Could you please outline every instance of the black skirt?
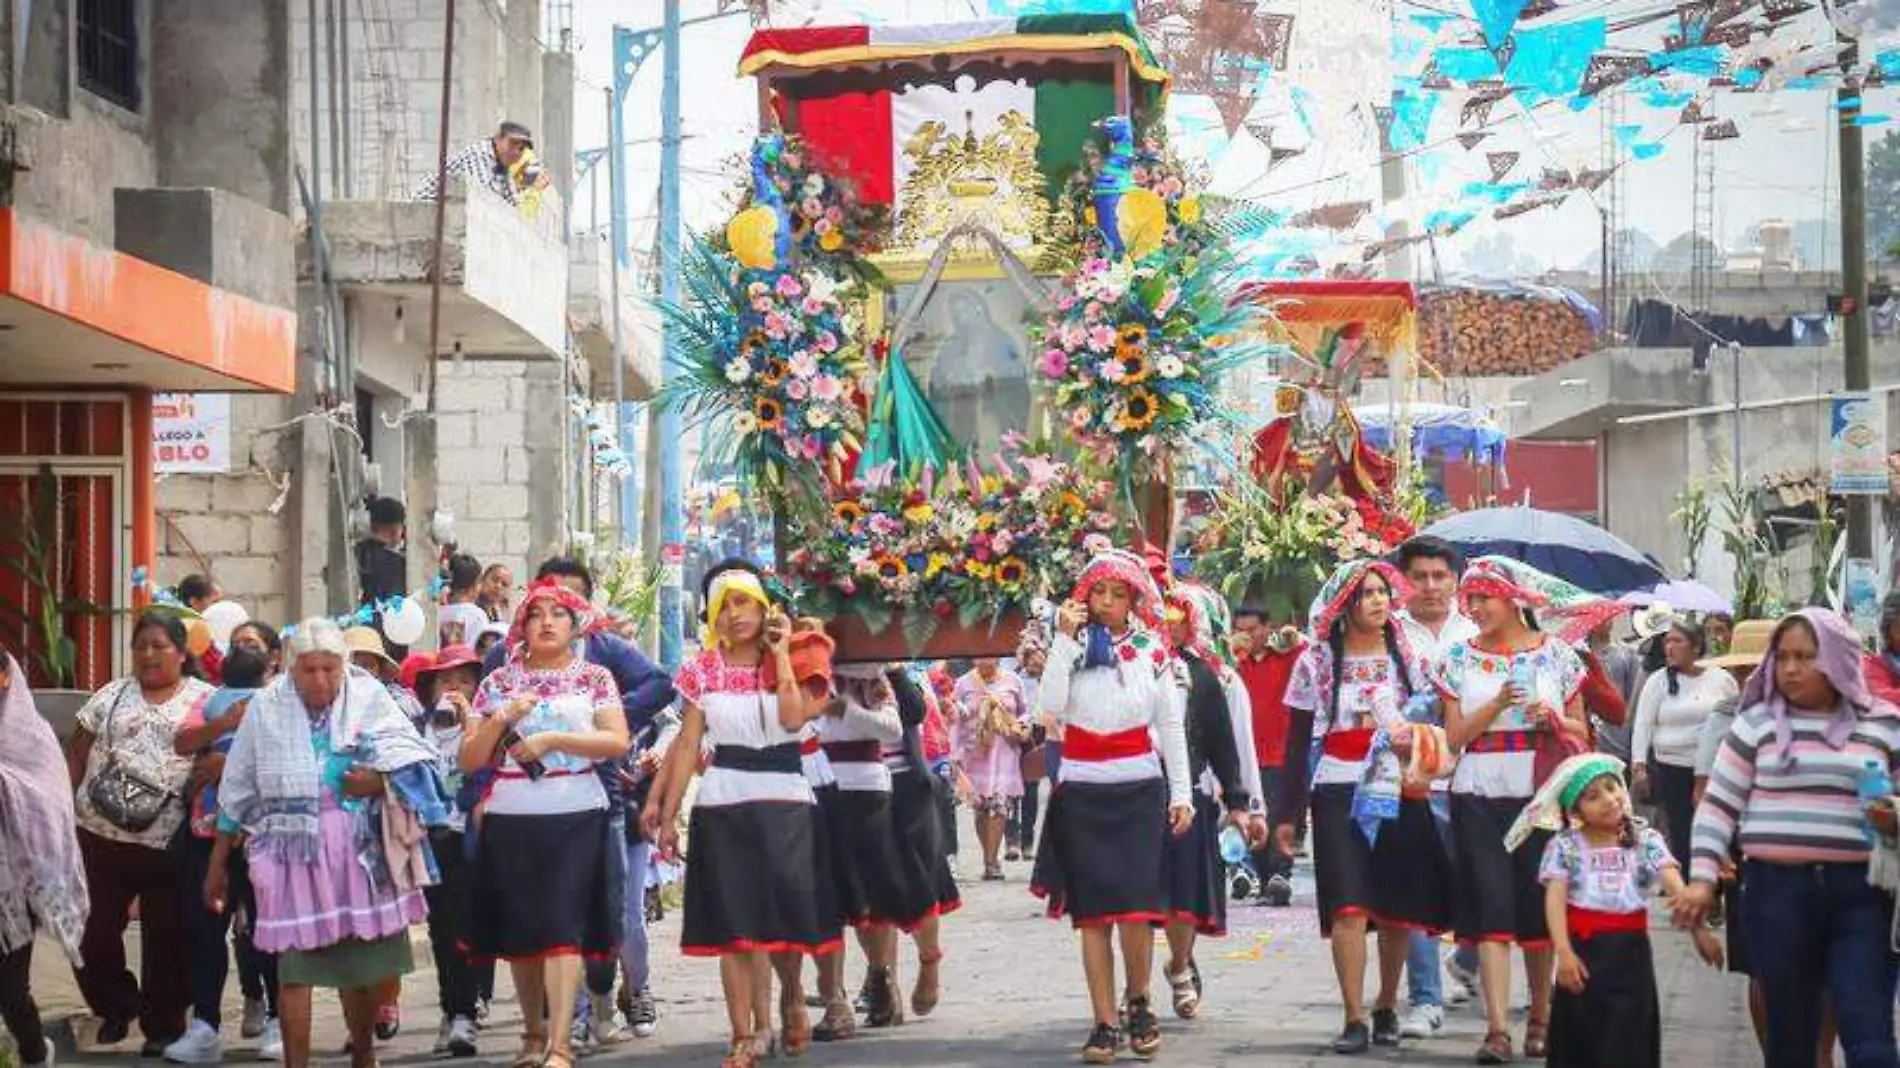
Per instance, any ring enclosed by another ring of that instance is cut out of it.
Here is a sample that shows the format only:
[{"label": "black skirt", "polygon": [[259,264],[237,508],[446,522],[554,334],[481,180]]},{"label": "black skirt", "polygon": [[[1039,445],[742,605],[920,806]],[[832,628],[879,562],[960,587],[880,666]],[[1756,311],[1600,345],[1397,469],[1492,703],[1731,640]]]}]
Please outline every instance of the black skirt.
[{"label": "black skirt", "polygon": [[1573,947],[1589,975],[1582,994],[1571,994],[1558,985],[1554,992],[1551,1011],[1548,1064],[1551,1068],[1660,1068],[1662,1063],[1659,1001],[1648,935],[1636,932],[1601,932],[1588,939],[1572,939]]},{"label": "black skirt", "polygon": [[603,810],[541,815],[486,814],[467,878],[465,947],[473,959],[527,960],[576,952],[591,959],[614,959],[621,936],[622,920],[612,898],[613,874],[607,855],[610,816]]},{"label": "black skirt", "polygon": [[1168,890],[1168,914],[1171,923],[1191,923],[1199,934],[1219,937],[1226,934],[1227,890],[1218,842],[1222,824],[1222,808],[1211,798],[1197,790],[1194,794],[1195,818],[1187,834],[1176,836],[1165,831],[1163,856]]},{"label": "black skirt", "polygon": [[902,880],[907,896],[906,911],[917,915],[919,920],[956,911],[962,903],[944,843],[937,794],[941,778],[925,772],[893,772],[892,809],[893,823],[903,870]]},{"label": "black skirt", "polygon": [[1550,943],[1544,908],[1545,892],[1537,873],[1551,832],[1535,831],[1514,853],[1504,848],[1504,836],[1529,799],[1479,797],[1453,792],[1449,800],[1456,892],[1452,923],[1459,941],[1513,942],[1533,948],[1546,948]]},{"label": "black skirt", "polygon": [[793,802],[760,801],[718,806],[696,806],[691,813],[682,927],[682,952],[690,957],[749,952],[799,952],[822,955],[841,948],[841,928],[837,910],[826,889],[831,879],[822,874],[819,841],[820,820],[815,805]]},{"label": "black skirt", "polygon": [[826,828],[830,864],[841,923],[856,926],[895,926],[910,930],[935,908],[934,900],[925,902],[907,887],[893,821],[891,794],[885,791],[860,791],[840,789],[826,791],[820,802]]},{"label": "black skirt", "polygon": [[1311,795],[1313,848],[1319,918],[1322,936],[1328,936],[1336,917],[1364,914],[1372,926],[1414,929],[1436,934],[1450,928],[1453,904],[1453,869],[1427,799],[1401,799],[1398,818],[1383,823],[1374,846],[1351,818],[1354,787],[1345,783],[1316,786]]},{"label": "black skirt", "polygon": [[1734,881],[1721,884],[1720,893],[1724,919],[1726,970],[1731,973],[1752,976],[1752,965],[1749,951],[1745,925],[1742,921],[1743,896],[1744,892],[1740,877],[1741,866],[1737,864],[1736,877]]},{"label": "black skirt", "polygon": [[1031,892],[1046,900],[1049,918],[1070,917],[1077,928],[1129,922],[1162,923],[1167,919],[1167,892],[1163,856],[1167,827],[1167,787],[1161,778],[1126,783],[1104,784],[1070,782],[1059,784],[1053,793],[1032,875]]}]

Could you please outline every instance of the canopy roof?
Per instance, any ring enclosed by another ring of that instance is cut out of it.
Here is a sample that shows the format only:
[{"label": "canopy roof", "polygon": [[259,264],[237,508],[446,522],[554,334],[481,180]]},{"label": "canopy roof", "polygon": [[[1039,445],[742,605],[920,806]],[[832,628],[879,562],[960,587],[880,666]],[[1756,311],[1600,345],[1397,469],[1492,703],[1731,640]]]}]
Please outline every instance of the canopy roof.
[{"label": "canopy roof", "polygon": [[1127,56],[1131,77],[1164,91],[1170,78],[1127,13],[1036,15],[941,24],[831,26],[755,31],[742,53],[738,72],[746,77],[770,71],[813,71],[852,65],[991,53],[1029,53],[1053,55],[1119,50]]},{"label": "canopy roof", "polygon": [[1235,303],[1246,302],[1271,306],[1280,324],[1297,343],[1311,347],[1323,327],[1359,326],[1368,338],[1383,345],[1415,349],[1417,296],[1410,282],[1392,281],[1322,280],[1318,281],[1263,281],[1242,285],[1233,297]]}]

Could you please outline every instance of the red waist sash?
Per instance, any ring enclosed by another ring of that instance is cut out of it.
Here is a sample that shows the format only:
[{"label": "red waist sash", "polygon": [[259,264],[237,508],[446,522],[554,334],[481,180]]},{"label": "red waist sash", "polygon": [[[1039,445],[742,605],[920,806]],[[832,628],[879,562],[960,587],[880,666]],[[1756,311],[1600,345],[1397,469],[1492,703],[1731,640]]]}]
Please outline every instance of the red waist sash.
[{"label": "red waist sash", "polygon": [[799,751],[801,756],[815,756],[823,749],[820,741],[815,735],[801,740]]},{"label": "red waist sash", "polygon": [[1322,749],[1325,756],[1344,761],[1356,762],[1366,759],[1369,754],[1375,732],[1374,728],[1353,728],[1343,730],[1329,731],[1324,737]]},{"label": "red waist sash", "polygon": [[1602,933],[1631,933],[1646,934],[1649,926],[1648,912],[1613,913],[1571,905],[1566,907],[1566,925],[1569,933],[1574,939],[1587,940]]},{"label": "red waist sash", "polygon": [[1537,748],[1538,731],[1506,730],[1502,731],[1489,731],[1480,735],[1466,746],[1466,753],[1508,753],[1531,752]]},{"label": "red waist sash", "polygon": [[1070,725],[1065,732],[1062,757],[1064,761],[1098,762],[1142,756],[1153,750],[1149,727],[1143,726],[1107,734],[1101,734]]}]

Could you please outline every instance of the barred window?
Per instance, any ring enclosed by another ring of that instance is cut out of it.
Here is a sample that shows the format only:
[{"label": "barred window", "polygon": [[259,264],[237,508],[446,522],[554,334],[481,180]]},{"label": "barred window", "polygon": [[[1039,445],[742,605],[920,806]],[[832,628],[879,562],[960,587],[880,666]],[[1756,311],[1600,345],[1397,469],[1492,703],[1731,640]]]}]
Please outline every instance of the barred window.
[{"label": "barred window", "polygon": [[76,0],[75,48],[79,87],[135,112],[140,106],[139,78],[138,0]]}]

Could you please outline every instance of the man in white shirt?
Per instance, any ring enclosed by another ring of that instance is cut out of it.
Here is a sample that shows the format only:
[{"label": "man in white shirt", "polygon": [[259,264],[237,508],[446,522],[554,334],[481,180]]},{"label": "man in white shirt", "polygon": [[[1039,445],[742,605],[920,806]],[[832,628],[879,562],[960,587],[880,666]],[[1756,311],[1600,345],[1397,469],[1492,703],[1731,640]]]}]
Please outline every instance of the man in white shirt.
[{"label": "man in white shirt", "polygon": [[[1433,670],[1451,645],[1477,637],[1478,627],[1456,608],[1456,587],[1463,563],[1460,553],[1449,543],[1427,535],[1408,540],[1397,552],[1397,563],[1412,590],[1398,617],[1412,651]],[[1407,964],[1410,1010],[1400,1030],[1403,1038],[1428,1038],[1442,1030],[1444,996],[1437,938],[1414,932]],[[1454,995],[1458,1001],[1468,1000],[1476,975],[1476,956],[1462,947],[1450,966],[1455,980]],[[1442,832],[1447,818],[1445,779],[1435,782],[1431,801]]]}]

